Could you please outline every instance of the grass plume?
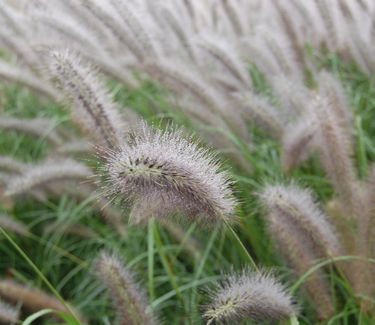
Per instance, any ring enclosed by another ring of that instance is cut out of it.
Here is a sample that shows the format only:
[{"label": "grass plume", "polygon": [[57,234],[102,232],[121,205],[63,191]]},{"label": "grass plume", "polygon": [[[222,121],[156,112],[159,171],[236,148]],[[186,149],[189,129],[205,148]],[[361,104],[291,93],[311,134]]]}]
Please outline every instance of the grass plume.
[{"label": "grass plume", "polygon": [[219,284],[215,290],[211,294],[211,301],[209,305],[205,306],[203,316],[206,320],[208,324],[233,324],[238,323],[244,320],[251,320],[259,322],[273,322],[285,320],[294,315],[297,311],[292,298],[288,293],[285,287],[269,272],[251,272],[245,269],[242,273],[228,276],[226,280]]},{"label": "grass plume", "polygon": [[13,178],[7,185],[5,195],[12,196],[20,195],[28,192],[32,192],[33,190],[42,186],[56,182],[71,180],[80,180],[78,181],[86,180],[92,174],[89,168],[82,164],[70,159],[66,159],[58,161],[50,160],[35,166],[31,167],[18,176]]},{"label": "grass plume", "polygon": [[55,78],[64,92],[71,100],[73,104],[73,117],[84,130],[95,135],[98,142],[109,147],[114,147],[119,145],[122,141],[123,125],[115,104],[112,101],[107,91],[98,79],[92,67],[84,63],[80,57],[68,51],[63,52],[51,52],[49,59],[49,72],[53,78]]},{"label": "grass plume", "polygon": [[132,218],[137,222],[152,216],[163,217],[179,213],[194,221],[204,224],[210,224],[218,222],[224,219],[229,220],[234,211],[235,202],[231,192],[229,179],[227,173],[220,171],[219,165],[214,155],[207,150],[199,147],[192,138],[185,138],[180,131],[171,130],[163,131],[153,130],[144,124],[135,135],[131,145],[122,147],[119,151],[109,152],[106,165],[104,169],[107,176],[107,187],[110,194],[122,198],[132,205]]},{"label": "grass plume", "polygon": [[110,255],[106,252],[102,252],[96,261],[95,268],[97,275],[109,292],[116,310],[117,318],[117,324],[122,325],[154,325],[156,322],[150,312],[149,308],[145,302],[146,301],[143,293],[135,282],[132,274],[115,255]]},{"label": "grass plume", "polygon": [[11,280],[0,280],[0,296],[5,300],[9,301],[13,303],[20,303],[23,308],[32,312],[36,312],[45,309],[52,309],[56,311],[60,311],[65,313],[70,314],[70,311],[57,299],[36,288],[30,288]]},{"label": "grass plume", "polygon": [[3,302],[0,299],[0,324],[16,324],[19,320],[19,310],[12,306],[8,304]]}]

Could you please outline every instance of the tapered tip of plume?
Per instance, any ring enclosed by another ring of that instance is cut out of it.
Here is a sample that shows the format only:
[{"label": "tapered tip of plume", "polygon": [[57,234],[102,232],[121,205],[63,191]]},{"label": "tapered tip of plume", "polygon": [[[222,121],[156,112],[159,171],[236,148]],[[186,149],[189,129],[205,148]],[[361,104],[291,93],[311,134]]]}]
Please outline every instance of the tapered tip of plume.
[{"label": "tapered tip of plume", "polygon": [[8,182],[5,194],[7,196],[15,196],[27,193],[32,193],[33,190],[42,188],[45,185],[50,184],[54,184],[57,182],[73,180],[85,180],[92,175],[91,170],[86,166],[71,159],[66,159],[58,161],[53,159],[51,159],[40,164],[29,168],[22,174],[13,178]]},{"label": "tapered tip of plume", "polygon": [[32,312],[37,312],[41,310],[48,309],[52,309],[56,311],[66,313],[72,316],[78,317],[81,323],[85,323],[84,317],[75,309],[73,307],[66,304],[62,304],[62,302],[53,296],[50,295],[39,289],[35,288],[30,288],[14,281],[5,279],[0,279],[0,297],[7,301],[17,304],[22,305],[23,308]]},{"label": "tapered tip of plume", "polygon": [[319,248],[320,253],[331,255],[337,255],[341,250],[338,238],[333,227],[326,216],[317,205],[311,192],[307,189],[302,188],[293,183],[288,185],[268,185],[260,195],[262,201],[266,208],[269,215],[283,220],[287,220],[297,226],[306,236],[306,241],[312,239],[313,243]]},{"label": "tapered tip of plume", "polygon": [[257,322],[274,322],[284,320],[297,313],[297,309],[293,302],[293,300],[285,288],[271,272],[261,271],[263,272],[252,272],[245,269],[242,273],[235,275],[231,275],[212,292],[211,303],[205,307],[203,316],[206,320],[208,324],[234,324],[246,320],[251,320]]},{"label": "tapered tip of plume", "polygon": [[0,227],[1,227],[6,230],[19,235],[25,236],[29,233],[28,228],[27,226],[20,222],[14,219],[7,215],[3,214],[0,213]]},{"label": "tapered tip of plume", "polygon": [[112,100],[111,96],[104,85],[99,79],[97,75],[97,69],[93,66],[84,61],[82,57],[75,53],[68,50],[63,51],[50,51],[47,60],[47,65],[48,75],[57,82],[58,85],[64,93],[71,101],[73,105],[72,114],[75,121],[84,131],[94,136],[96,141],[102,145],[110,147],[116,147],[122,140],[123,135],[124,123],[117,109],[116,105]]},{"label": "tapered tip of plume", "polygon": [[105,252],[101,252],[94,264],[95,271],[98,277],[103,283],[108,290],[116,310],[118,324],[135,325],[141,324],[148,325],[157,324],[151,313],[150,309],[147,305],[145,295],[136,283],[135,283],[133,274],[127,269],[116,255]]},{"label": "tapered tip of plume", "polygon": [[232,194],[229,178],[226,172],[221,171],[216,157],[207,150],[202,148],[191,138],[185,138],[181,131],[170,129],[163,131],[154,130],[143,124],[133,136],[130,144],[121,148],[117,151],[109,151],[103,173],[106,178],[106,190],[111,196],[120,197],[131,206],[131,217],[133,221],[140,222],[150,217],[164,217],[173,215],[186,216],[189,220],[204,224],[212,224],[224,220],[229,220],[234,211],[235,201]]},{"label": "tapered tip of plume", "polygon": [[0,299],[0,324],[16,324],[19,320],[19,310],[12,306],[8,304],[3,302]]}]

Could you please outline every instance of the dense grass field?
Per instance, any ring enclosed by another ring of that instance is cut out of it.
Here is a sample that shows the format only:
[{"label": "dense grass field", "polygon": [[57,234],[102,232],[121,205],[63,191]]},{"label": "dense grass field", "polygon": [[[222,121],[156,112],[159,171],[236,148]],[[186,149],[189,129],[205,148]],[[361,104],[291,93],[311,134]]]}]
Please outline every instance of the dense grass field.
[{"label": "dense grass field", "polygon": [[[183,237],[178,242],[160,225],[151,220],[143,227],[127,224],[125,210],[123,222],[126,230],[122,236],[102,220],[99,212],[92,209],[92,198],[80,203],[67,194],[40,203],[27,196],[20,200],[2,205],[1,209],[15,219],[28,225],[28,234],[23,236],[11,235],[11,240],[2,235],[0,248],[1,252],[0,268],[2,276],[49,291],[39,274],[40,271],[61,295],[90,319],[90,324],[111,324],[113,312],[102,286],[94,275],[92,263],[101,249],[116,252],[136,273],[141,286],[146,289],[153,309],[164,324],[198,324],[201,320],[198,305],[207,301],[206,288],[232,271],[249,265],[247,258],[229,231],[219,225],[208,230],[203,230],[193,224],[183,226]],[[314,156],[290,174],[283,173],[280,162],[280,146],[254,126],[248,125],[255,145],[250,151],[237,139],[233,139],[233,145],[238,145],[252,170],[251,175],[240,171],[223,155],[219,156],[235,181],[235,191],[240,203],[237,211],[235,228],[244,244],[259,265],[273,267],[290,286],[302,310],[299,324],[316,324],[313,308],[300,292],[301,285],[308,277],[296,278],[291,270],[279,259],[269,238],[265,233],[262,216],[264,212],[256,195],[266,183],[287,182],[292,179],[313,189],[322,204],[330,200],[332,189]],[[374,81],[361,74],[355,66],[341,63],[334,55],[319,57],[319,62],[333,72],[341,81],[352,106],[354,116],[356,149],[355,158],[358,176],[364,177],[375,156],[375,143],[374,139],[375,93]],[[62,126],[70,132],[77,132],[71,123],[68,108],[37,97],[21,86],[1,83],[1,115],[27,118],[44,117],[52,118],[57,126]],[[163,102],[164,90],[152,84],[146,84],[138,91],[130,91],[112,82],[111,88],[115,98],[124,106],[129,106],[144,117],[147,121],[164,124],[171,121],[193,132],[187,122]],[[42,138],[36,139],[14,131],[2,131],[0,139],[0,153],[33,164],[45,158],[54,149]],[[373,324],[371,320],[362,315],[346,283],[331,269],[328,282],[340,292],[337,310],[327,324]],[[259,92],[267,92],[268,88],[257,71],[248,67]],[[330,262],[324,260],[315,262],[318,268]],[[84,161],[95,162],[95,157],[79,157]],[[38,269],[37,273],[25,256],[29,258]],[[43,323],[50,324],[55,322],[45,319]],[[156,114],[154,107],[162,108]]]},{"label": "dense grass field", "polygon": [[326,0],[278,2],[250,0],[153,2],[148,0],[120,1],[39,1],[33,4],[21,0],[0,2],[0,83],[0,324],[135,325],[251,324],[332,325],[375,324],[375,241],[375,80],[374,39],[375,6],[369,0],[334,2],[331,7]]}]

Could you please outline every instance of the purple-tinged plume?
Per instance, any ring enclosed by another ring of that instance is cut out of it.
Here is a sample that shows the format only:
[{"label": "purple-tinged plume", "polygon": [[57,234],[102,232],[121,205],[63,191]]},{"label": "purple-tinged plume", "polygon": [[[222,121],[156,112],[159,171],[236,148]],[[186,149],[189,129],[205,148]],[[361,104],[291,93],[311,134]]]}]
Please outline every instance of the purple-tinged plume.
[{"label": "purple-tinged plume", "polygon": [[121,197],[132,206],[131,216],[135,222],[139,222],[149,217],[161,217],[173,215],[184,215],[193,221],[197,221],[204,224],[210,224],[223,220],[228,220],[234,211],[234,201],[227,173],[219,170],[219,164],[215,157],[206,149],[201,148],[190,138],[184,138],[181,132],[173,130],[164,131],[152,130],[144,124],[134,136],[133,141],[128,145],[123,147],[118,151],[110,151],[106,160],[104,171],[107,178],[107,190],[110,195]]},{"label": "purple-tinged plume", "polygon": [[123,266],[122,262],[115,256],[104,252],[103,251],[95,263],[96,272],[98,276],[108,290],[116,310],[117,318],[117,324],[122,325],[151,325],[156,323],[146,302],[145,296],[142,291],[136,284],[133,276],[129,270]]},{"label": "purple-tinged plume", "polygon": [[218,286],[218,287],[212,294],[211,303],[206,307],[203,315],[208,324],[237,324],[244,320],[250,320],[264,322],[273,322],[287,319],[296,313],[296,308],[291,297],[283,285],[269,272],[251,272],[246,270],[238,275],[230,275],[226,281]]},{"label": "purple-tinged plume", "polygon": [[99,81],[94,68],[89,65],[84,63],[80,57],[68,51],[61,52],[55,51],[50,54],[48,67],[50,76],[57,80],[64,93],[70,98],[73,104],[72,114],[76,122],[81,126],[83,130],[91,134],[94,134],[97,142],[106,147],[114,147],[118,146],[122,139],[123,131],[123,122],[115,104],[112,102],[111,98],[103,84]]}]

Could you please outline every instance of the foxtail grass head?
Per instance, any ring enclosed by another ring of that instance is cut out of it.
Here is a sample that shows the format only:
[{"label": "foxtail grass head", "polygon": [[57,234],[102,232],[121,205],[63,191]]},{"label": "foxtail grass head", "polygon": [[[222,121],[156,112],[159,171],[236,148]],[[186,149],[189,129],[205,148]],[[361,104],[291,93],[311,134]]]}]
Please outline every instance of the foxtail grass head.
[{"label": "foxtail grass head", "polygon": [[328,220],[328,218],[321,210],[315,201],[311,192],[292,183],[288,185],[267,185],[260,197],[268,212],[268,219],[272,218],[271,215],[282,220],[287,220],[298,227],[303,234],[313,242],[318,255],[327,256],[334,256],[339,255],[341,250],[338,237],[333,227]]},{"label": "foxtail grass head", "polygon": [[55,79],[58,85],[66,96],[72,101],[72,114],[75,121],[83,130],[91,135],[93,134],[97,143],[107,147],[117,147],[122,140],[123,135],[124,123],[119,113],[116,105],[112,100],[110,95],[105,87],[101,82],[96,74],[96,69],[82,60],[80,56],[70,51],[51,51],[48,60],[48,72],[51,78]]},{"label": "foxtail grass head", "polygon": [[215,289],[212,294],[211,303],[205,307],[203,316],[208,324],[237,324],[242,321],[249,320],[260,322],[274,322],[284,320],[290,317],[296,313],[296,308],[293,303],[293,299],[287,292],[283,285],[269,272],[251,272],[245,269],[240,275],[232,275]]},{"label": "foxtail grass head", "polygon": [[126,325],[154,325],[156,322],[147,305],[145,296],[135,282],[132,274],[115,255],[111,255],[105,252],[102,252],[96,261],[95,266],[96,272],[99,278],[108,290],[113,302],[116,312],[117,320],[117,324]]},{"label": "foxtail grass head", "polygon": [[234,211],[235,201],[233,197],[227,173],[220,170],[217,160],[208,150],[201,148],[190,138],[185,138],[180,131],[172,130],[162,131],[152,130],[144,124],[134,136],[130,144],[122,147],[117,151],[109,152],[104,169],[107,185],[107,190],[111,195],[123,198],[132,207],[131,216],[135,222],[139,222],[149,217],[164,217],[172,215],[182,215],[193,221],[204,224],[212,224],[222,220],[228,220]]},{"label": "foxtail grass head", "polygon": [[3,302],[0,299],[0,324],[16,324],[19,320],[19,310],[16,308],[8,304]]}]

